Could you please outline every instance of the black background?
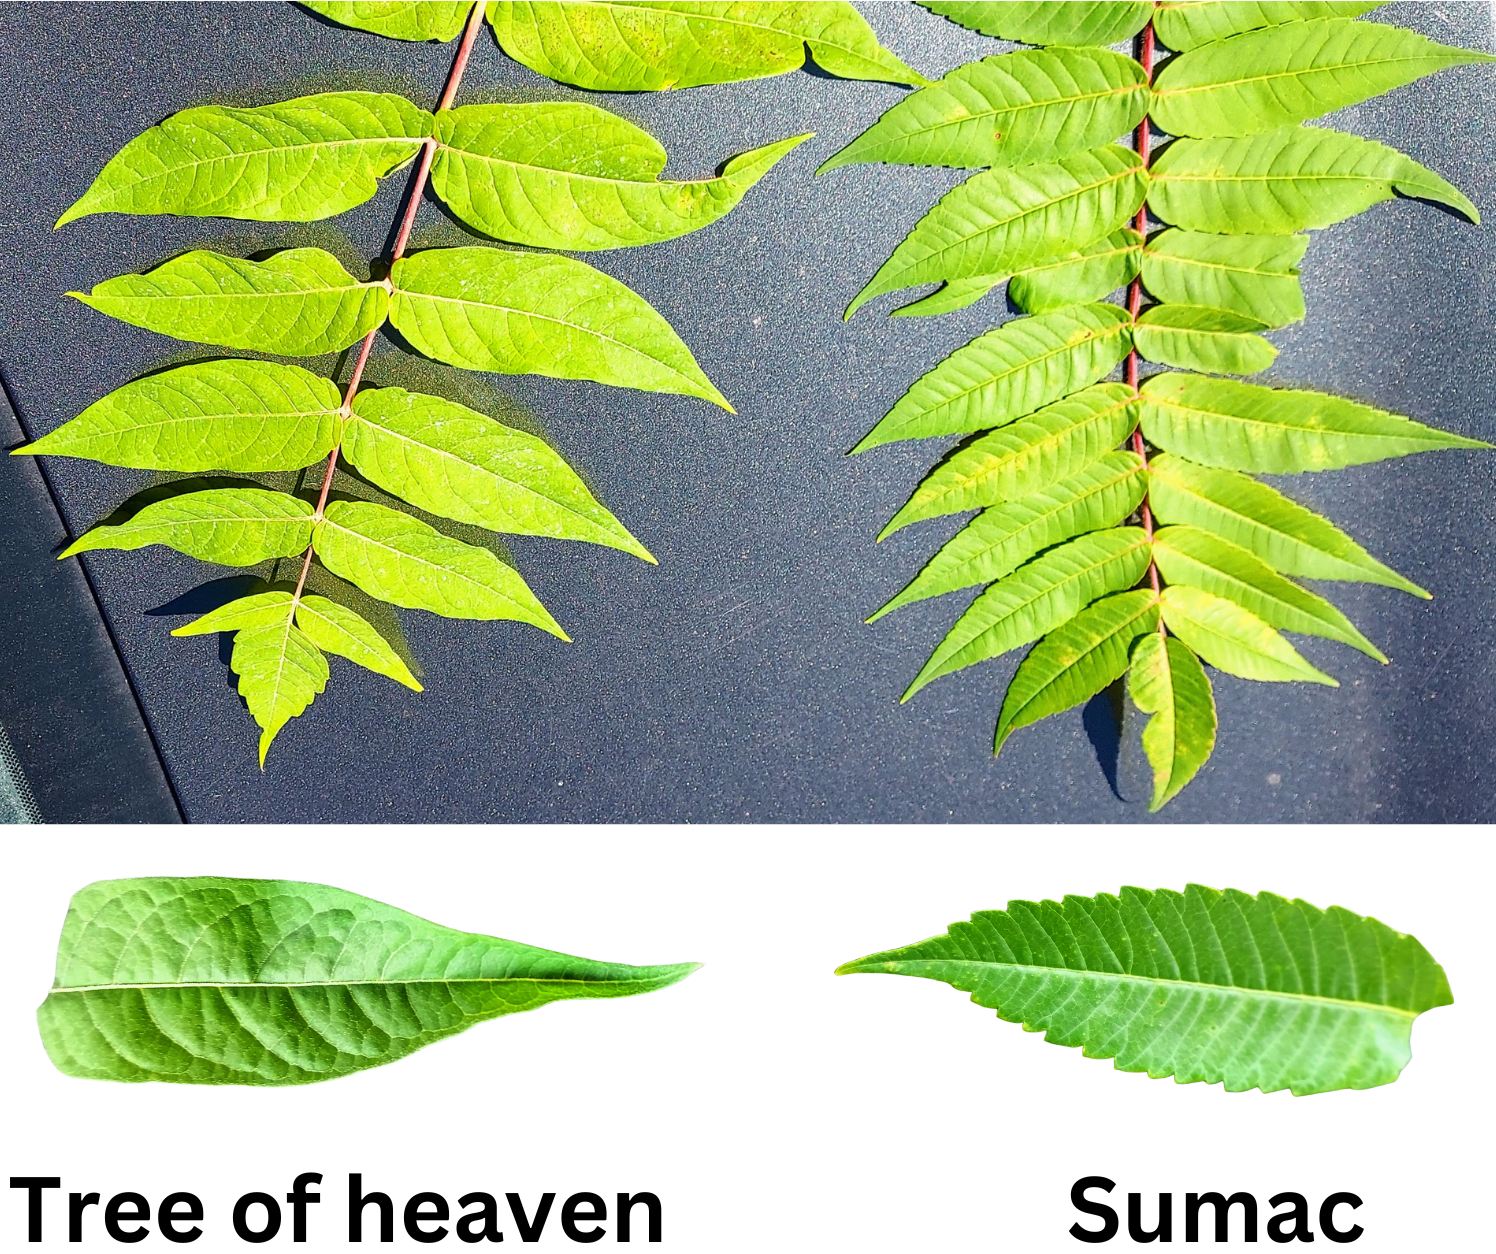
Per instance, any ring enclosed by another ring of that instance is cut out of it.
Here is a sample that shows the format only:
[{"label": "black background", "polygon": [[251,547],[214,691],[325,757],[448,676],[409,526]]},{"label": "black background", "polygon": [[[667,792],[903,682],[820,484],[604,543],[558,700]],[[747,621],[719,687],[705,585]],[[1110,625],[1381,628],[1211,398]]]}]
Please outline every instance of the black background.
[{"label": "black background", "polygon": [[[329,690],[279,736],[263,775],[255,766],[256,735],[216,637],[171,638],[193,589],[227,573],[159,548],[87,558],[186,815],[196,821],[463,820],[1138,820],[1146,790],[1134,716],[1118,753],[1104,700],[1020,733],[994,762],[990,736],[1013,657],[942,680],[902,709],[896,699],[966,599],[925,602],[867,627],[861,621],[909,578],[958,520],[914,526],[876,547],[872,539],[939,454],[936,442],[843,455],[922,371],[1008,314],[999,297],[941,319],[887,319],[888,297],[843,324],[844,305],[957,173],[857,166],[814,179],[814,168],[904,94],[896,86],[835,80],[815,71],[675,93],[590,96],[551,84],[507,59],[483,33],[459,100],[588,98],[645,126],[670,149],[669,177],[701,177],[743,148],[816,129],[726,220],[680,241],[586,258],[639,291],[669,319],[738,410],[586,384],[422,369],[417,382],[539,426],[661,561],[655,568],[609,549],[530,538],[508,540],[511,555],[576,643],[512,623],[465,623],[400,612],[427,691],[416,695],[334,657]],[[204,245],[237,255],[310,242],[332,249],[358,274],[386,247],[408,179],[397,175],[364,207],[320,225],[100,216],[50,228],[118,147],[171,112],[209,102],[255,105],[326,89],[392,90],[434,107],[456,46],[404,44],[334,27],[289,4],[8,4],[0,5],[6,117],[0,130],[1,364],[19,419],[33,436],[56,427],[106,392],[164,363],[217,354],[111,321],[62,295]],[[1215,758],[1162,818],[1176,820],[1474,820],[1496,815],[1491,789],[1494,460],[1482,452],[1437,454],[1294,481],[1287,488],[1436,596],[1430,604],[1375,586],[1335,585],[1334,598],[1393,659],[1389,668],[1327,641],[1300,641],[1304,654],[1342,679],[1340,690],[1215,679],[1221,726]],[[1491,232],[1414,201],[1394,201],[1316,237],[1304,266],[1308,322],[1272,337],[1283,351],[1269,379],[1340,392],[1472,436],[1496,439]],[[1492,213],[1496,69],[1464,66],[1336,116],[1334,125],[1396,145],[1454,182]],[[887,46],[932,77],[1001,47],[907,4],[862,5]],[[75,535],[153,482],[149,475],[54,458],[48,467]],[[1452,43],[1493,50],[1489,5],[1401,3],[1375,15]],[[473,243],[428,197],[411,246]],[[416,379],[395,343],[381,339],[370,379]]]}]

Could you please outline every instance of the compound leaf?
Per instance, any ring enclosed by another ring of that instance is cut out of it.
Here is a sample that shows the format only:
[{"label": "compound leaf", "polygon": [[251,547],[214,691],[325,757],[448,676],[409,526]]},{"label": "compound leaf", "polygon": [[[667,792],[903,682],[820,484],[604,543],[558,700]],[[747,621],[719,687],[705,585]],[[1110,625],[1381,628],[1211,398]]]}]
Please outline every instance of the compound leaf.
[{"label": "compound leaf", "polygon": [[658,180],[668,156],[652,136],[625,120],[587,103],[549,103],[467,105],[438,115],[435,131],[440,145],[431,170],[432,188],[463,221],[494,238],[541,248],[591,250],[660,242],[698,230],[725,215],[782,157],[810,136],[802,135],[752,150],[730,160],[719,177],[683,182]]},{"label": "compound leaf", "polygon": [[620,549],[652,562],[649,552],[595,499],[580,478],[553,449],[536,437],[503,425],[474,410],[444,399],[389,387],[360,391],[352,407],[357,420],[347,425],[343,453],[366,478],[429,513],[503,532],[588,541]]},{"label": "compound leaf", "polygon": [[1418,1013],[1453,1002],[1445,973],[1416,939],[1339,907],[1323,909],[1268,893],[1223,892],[1192,884],[1182,892],[1124,887],[1118,895],[1066,896],[1062,902],[1010,901],[1006,911],[984,911],[935,938],[847,963],[837,973],[889,973],[941,980],[970,995],[973,1001],[1059,1045],[1081,1048],[1087,1057],[1112,1058],[1117,1069],[1188,1082],[1222,1083],[1228,1092],[1291,1090],[1295,1095],[1372,1087],[1394,1081],[1410,1058],[1410,1031]]},{"label": "compound leaf", "polygon": [[262,733],[259,745],[259,764],[263,771],[269,748],[279,731],[294,717],[298,717],[325,688],[329,675],[326,658],[286,614],[282,622],[272,625],[244,627],[235,632],[230,667],[240,677],[238,689]]},{"label": "compound leaf", "polygon": [[1153,22],[1160,40],[1169,48],[1182,52],[1250,30],[1318,18],[1338,16],[1354,17],[1383,6],[1388,0],[1164,0],[1157,7]]},{"label": "compound leaf", "polygon": [[449,41],[461,33],[472,7],[470,0],[316,0],[300,0],[304,7],[340,25],[404,41]]},{"label": "compound leaf", "polygon": [[1139,711],[1152,716],[1142,732],[1142,746],[1154,772],[1154,794],[1149,810],[1156,812],[1183,789],[1210,757],[1216,739],[1217,717],[1209,679],[1196,654],[1180,640],[1153,632],[1141,638],[1133,649],[1128,676],[1129,692]]},{"label": "compound leaf", "polygon": [[1128,437],[1137,425],[1137,398],[1133,390],[1120,382],[1095,386],[1070,396],[958,449],[929,475],[879,536],[881,540],[913,522],[1018,499],[1066,479],[1106,456]]},{"label": "compound leaf", "polygon": [[96,1079],[207,1084],[288,1085],[331,1079],[397,1060],[481,1021],[566,999],[620,997],[659,990],[688,976],[699,964],[636,966],[603,963],[444,927],[338,888],[290,881],[165,877],[97,882],[74,895],[59,942],[56,979],[37,1015],[42,1039],[55,1066],[68,1075]]},{"label": "compound leaf", "polygon": [[1051,312],[1080,303],[1096,301],[1131,282],[1138,275],[1143,238],[1131,228],[1123,228],[1102,240],[1058,259],[1021,271],[1010,278],[1008,297],[1023,311],[1031,315]]},{"label": "compound leaf", "polygon": [[1386,664],[1387,659],[1332,603],[1283,577],[1250,551],[1197,527],[1184,525],[1164,527],[1156,533],[1153,559],[1166,582],[1196,587],[1239,604],[1276,629],[1337,640]]},{"label": "compound leaf", "polygon": [[456,541],[406,514],[373,503],[340,501],[331,504],[311,537],[316,553],[329,570],[376,598],[407,608],[422,609],[450,618],[494,620],[507,619],[530,623],[564,640],[569,639],[518,573],[487,549]]},{"label": "compound leaf", "polygon": [[1334,16],[1253,31],[1207,45],[1170,60],[1156,79],[1151,115],[1165,132],[1176,136],[1227,137],[1251,135],[1313,119],[1386,92],[1451,66],[1495,60],[1491,55],[1438,44],[1411,30]]},{"label": "compound leaf", "polygon": [[390,273],[395,292],[388,311],[392,323],[419,353],[460,368],[512,374],[530,373],[703,398],[732,411],[730,405],[700,369],[692,354],[661,315],[625,285],[578,260],[561,256],[467,247],[430,250],[396,261]]},{"label": "compound leaf", "polygon": [[1148,196],[1150,209],[1162,220],[1188,230],[1229,234],[1285,234],[1336,224],[1398,194],[1439,202],[1479,223],[1479,212],[1461,192],[1424,166],[1384,144],[1331,130],[1290,127],[1240,139],[1185,139],[1168,146],[1153,167]]},{"label": "compound leaf", "polygon": [[1145,471],[1141,457],[1131,451],[1116,451],[1066,479],[1022,498],[986,509],[941,548],[910,584],[868,619],[870,623],[901,606],[965,588],[993,582],[1009,574],[1040,551],[1085,533],[1119,525],[1137,509],[1145,493]]},{"label": "compound leaf", "polygon": [[1159,597],[1148,588],[1109,596],[1095,602],[1037,644],[1019,666],[1005,695],[995,736],[994,754],[999,753],[1012,733],[1042,719],[1080,705],[1108,687],[1126,672],[1133,640],[1157,629],[1159,618]]},{"label": "compound leaf", "polygon": [[903,702],[937,678],[996,657],[1032,641],[1074,619],[1081,610],[1104,595],[1132,587],[1148,572],[1150,543],[1141,528],[1125,527],[1091,533],[1053,548],[988,588],[955,623],[902,697]]},{"label": "compound leaf", "polygon": [[489,0],[486,16],[503,51],[521,64],[556,81],[594,91],[654,91],[753,79],[781,74],[802,67],[807,44],[819,68],[838,77],[922,86],[927,80],[880,45],[874,32],[852,4],[839,1],[810,4],[778,2],[750,3],[596,0]]},{"label": "compound leaf", "polygon": [[1169,585],[1161,594],[1161,615],[1166,626],[1209,663],[1223,671],[1247,679],[1265,682],[1306,681],[1337,688],[1339,683],[1310,664],[1278,632],[1241,605],[1198,588],[1182,585]]},{"label": "compound leaf", "polygon": [[95,213],[164,214],[304,222],[327,218],[368,201],[378,190],[378,181],[412,159],[431,132],[433,117],[399,96],[355,91],[314,95],[257,108],[201,107],[179,112],[131,141],[111,159],[86,193],[58,219],[57,226]]},{"label": "compound leaf", "polygon": [[1137,154],[1114,143],[1054,161],[981,172],[946,194],[916,226],[850,304],[845,315],[848,319],[864,304],[882,294],[925,283],[1010,273],[1069,254],[1113,233],[1131,219],[1144,200],[1149,178]]},{"label": "compound leaf", "polygon": [[315,356],[348,348],[384,322],[390,300],[384,286],[354,280],[331,254],[313,247],[284,250],[262,262],[235,259],[207,251],[188,252],[143,275],[124,275],[101,283],[89,294],[69,293],[87,305],[124,322],[184,340],[291,356]]},{"label": "compound leaf", "polygon": [[1314,392],[1289,390],[1173,372],[1150,379],[1142,388],[1142,430],[1150,443],[1203,465],[1244,471],[1285,474],[1340,468],[1438,449],[1491,447],[1485,444],[1339,397]]},{"label": "compound leaf", "polygon": [[258,472],[298,470],[326,457],[339,439],[342,399],[335,385],[298,367],[270,362],[237,359],[194,363],[136,380],[103,397],[70,421],[35,442],[14,450],[15,454],[68,456],[92,459],[112,465],[153,470]]},{"label": "compound leaf", "polygon": [[417,692],[424,690],[400,656],[374,627],[354,611],[325,597],[304,594],[296,605],[296,623],[312,644],[324,652],[339,655],[366,669],[385,676]]},{"label": "compound leaf", "polygon": [[1098,381],[1111,371],[1129,353],[1131,322],[1125,310],[1111,304],[1077,306],[1037,317],[1012,320],[957,350],[915,383],[909,391],[852,451],[857,453],[893,441],[976,431],[1000,426]]},{"label": "compound leaf", "polygon": [[205,614],[192,622],[175,629],[170,634],[183,637],[239,630],[243,628],[281,625],[289,621],[293,597],[289,591],[273,590],[240,598]]},{"label": "compound leaf", "polygon": [[1200,306],[1165,304],[1153,307],[1142,315],[1133,330],[1133,341],[1140,355],[1146,360],[1179,368],[1222,374],[1254,374],[1268,368],[1277,357],[1277,349],[1258,333],[1265,328],[1264,324],[1228,311]]},{"label": "compound leaf", "polygon": [[1149,496],[1155,516],[1162,522],[1192,525],[1220,536],[1250,551],[1278,572],[1307,578],[1372,583],[1399,589],[1428,600],[1430,594],[1374,558],[1336,526],[1273,489],[1241,473],[1196,465],[1176,456],[1164,454],[1154,458],[1149,464]]},{"label": "compound leaf", "polygon": [[1003,167],[1056,158],[1098,147],[1135,128],[1148,110],[1148,84],[1137,61],[1105,49],[1060,48],[1031,50],[989,57],[960,67],[894,105],[878,122],[824,163],[818,173],[855,163],[876,162],[967,168]]},{"label": "compound leaf", "polygon": [[311,536],[313,507],[306,502],[283,493],[256,488],[222,488],[189,493],[148,504],[122,525],[95,527],[58,555],[63,558],[98,549],[132,550],[160,543],[192,557],[224,565],[247,566],[277,557],[293,556],[306,548]]},{"label": "compound leaf", "polygon": [[1154,13],[1152,0],[1071,0],[1062,4],[1037,0],[1004,0],[1000,3],[963,0],[918,0],[923,7],[967,28],[995,38],[1024,43],[1068,45],[1111,45],[1130,38],[1142,30]]},{"label": "compound leaf", "polygon": [[1149,240],[1141,256],[1141,271],[1144,285],[1158,301],[1224,309],[1276,329],[1303,320],[1305,308],[1298,268],[1309,243],[1308,235],[1223,235],[1170,229]]}]

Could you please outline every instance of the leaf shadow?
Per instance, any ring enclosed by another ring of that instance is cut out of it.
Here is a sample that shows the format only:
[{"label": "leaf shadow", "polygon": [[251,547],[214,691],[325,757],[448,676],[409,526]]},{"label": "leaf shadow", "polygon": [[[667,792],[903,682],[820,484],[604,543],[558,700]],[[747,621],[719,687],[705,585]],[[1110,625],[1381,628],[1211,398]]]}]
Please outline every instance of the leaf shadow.
[{"label": "leaf shadow", "polygon": [[1125,804],[1128,800],[1121,789],[1119,773],[1125,714],[1125,680],[1119,679],[1089,700],[1083,709],[1082,722],[1100,767],[1114,796]]}]

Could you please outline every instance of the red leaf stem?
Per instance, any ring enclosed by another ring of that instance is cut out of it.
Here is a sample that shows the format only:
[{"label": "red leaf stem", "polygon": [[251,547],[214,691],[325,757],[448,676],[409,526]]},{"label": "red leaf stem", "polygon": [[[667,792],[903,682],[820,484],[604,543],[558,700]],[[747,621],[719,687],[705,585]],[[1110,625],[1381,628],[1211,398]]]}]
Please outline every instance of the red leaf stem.
[{"label": "red leaf stem", "polygon": [[[1155,47],[1154,25],[1151,20],[1140,35],[1139,58],[1146,81],[1151,84]],[[1136,131],[1135,144],[1145,173],[1149,164],[1151,140],[1150,118],[1145,114]],[[1131,283],[1128,296],[1128,311],[1135,324],[1140,312],[1143,292],[1140,272]],[[1126,382],[1136,393],[1139,383],[1139,354],[1134,346],[1129,353],[1126,363]],[[1154,533],[1154,521],[1149,499],[1145,494],[1140,506],[1141,520],[1146,537],[1151,544]],[[1133,449],[1142,460],[1146,472],[1148,461],[1143,433],[1139,427],[1133,434]],[[1134,228],[1146,241],[1148,213],[1146,197],[1136,216]],[[1157,564],[1150,561],[1148,576],[1153,591],[1157,596],[1162,589]]]}]

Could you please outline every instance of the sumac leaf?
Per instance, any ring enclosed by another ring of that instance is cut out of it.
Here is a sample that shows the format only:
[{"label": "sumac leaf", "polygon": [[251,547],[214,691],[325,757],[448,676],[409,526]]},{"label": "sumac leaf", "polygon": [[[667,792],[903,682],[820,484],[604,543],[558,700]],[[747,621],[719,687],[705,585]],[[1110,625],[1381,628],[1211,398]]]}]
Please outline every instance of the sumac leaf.
[{"label": "sumac leaf", "polygon": [[262,732],[259,747],[259,761],[262,771],[273,739],[290,720],[301,715],[326,685],[329,675],[326,658],[286,614],[284,621],[271,625],[243,627],[235,635],[230,663],[232,669],[239,677],[238,690]]},{"label": "sumac leaf", "polygon": [[[1143,359],[1179,368],[1210,373],[1249,375],[1267,369],[1277,357],[1277,349],[1258,333],[1266,324],[1229,311],[1200,306],[1161,304],[1144,312],[1132,332],[1133,342]],[[1171,379],[1177,376],[1157,376]]]},{"label": "sumac leaf", "polygon": [[1081,303],[1096,301],[1131,282],[1138,275],[1143,238],[1131,228],[1123,228],[1102,240],[1061,258],[1020,271],[1010,278],[1008,294],[1013,303],[1030,315],[1051,312]]},{"label": "sumac leaf", "polygon": [[240,598],[205,614],[190,623],[174,629],[171,634],[183,637],[234,631],[244,628],[279,625],[290,621],[292,593],[281,590],[273,590]]},{"label": "sumac leaf", "polygon": [[327,598],[313,594],[304,594],[296,606],[296,623],[314,646],[323,651],[341,656],[368,670],[392,679],[413,691],[423,691],[422,685],[414,678],[405,662],[374,627],[354,611]]},{"label": "sumac leaf", "polygon": [[1172,229],[1150,238],[1141,256],[1141,270],[1144,286],[1158,301],[1223,309],[1257,321],[1271,328],[1284,327],[1304,319],[1305,307],[1298,268],[1309,243],[1308,235],[1223,235]]},{"label": "sumac leaf", "polygon": [[1241,605],[1198,588],[1172,584],[1162,590],[1160,606],[1164,624],[1210,664],[1232,675],[1261,682],[1311,682],[1337,688],[1339,683],[1310,664],[1278,632]]},{"label": "sumac leaf", "polygon": [[1153,21],[1160,40],[1169,48],[1181,52],[1253,29],[1332,16],[1354,17],[1382,7],[1388,0],[1203,0],[1163,0],[1157,6]]},{"label": "sumac leaf", "polygon": [[102,526],[91,529],[59,555],[63,558],[99,549],[131,550],[159,543],[201,560],[232,566],[248,566],[277,557],[291,556],[304,550],[311,537],[313,509],[309,503],[286,494],[257,488],[220,488],[187,493],[146,505],[127,522],[116,526]]},{"label": "sumac leaf", "polygon": [[1140,712],[1151,715],[1140,739],[1154,773],[1154,795],[1149,809],[1155,813],[1185,787],[1209,758],[1214,746],[1217,724],[1216,710],[1209,680],[1196,654],[1180,640],[1153,632],[1139,639],[1133,650],[1128,673],[1129,694]]},{"label": "sumac leaf", "polygon": [[964,0],[919,0],[921,6],[969,29],[999,39],[1036,44],[1081,45],[1110,45],[1130,38],[1143,29],[1155,11],[1152,0],[1068,0],[1064,4],[1046,0],[1008,0],[998,3]]},{"label": "sumac leaf", "polygon": [[450,41],[460,33],[472,9],[472,0],[334,0],[300,0],[302,6],[340,25],[404,41]]}]

